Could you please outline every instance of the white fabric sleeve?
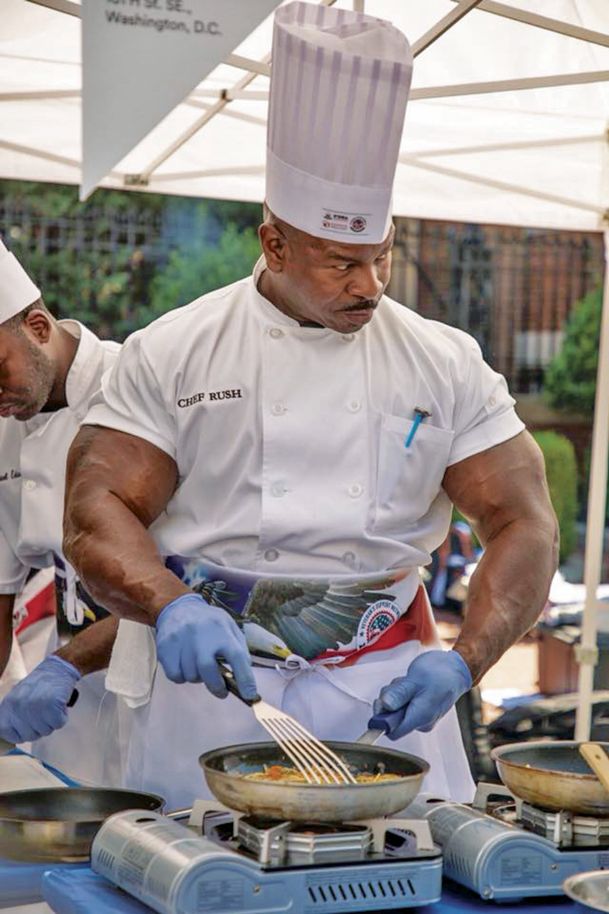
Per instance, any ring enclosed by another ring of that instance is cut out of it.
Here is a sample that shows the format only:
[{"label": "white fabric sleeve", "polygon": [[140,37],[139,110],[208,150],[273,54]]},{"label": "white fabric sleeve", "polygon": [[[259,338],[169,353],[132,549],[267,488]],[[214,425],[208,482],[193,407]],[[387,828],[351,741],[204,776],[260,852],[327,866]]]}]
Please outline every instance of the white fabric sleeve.
[{"label": "white fabric sleeve", "polygon": [[114,365],[103,375],[100,390],[92,400],[83,424],[102,426],[118,430],[146,440],[171,456],[176,458],[175,425],[171,411],[163,396],[158,376],[145,352],[141,334],[136,333],[126,341]]},{"label": "white fabric sleeve", "polygon": [[502,443],[516,436],[525,429],[525,425],[518,416],[514,408],[515,401],[510,394],[504,377],[492,369],[484,360],[478,344],[470,337],[467,341],[469,345],[465,354],[469,364],[465,382],[462,386],[455,416],[455,434],[448,462],[449,466],[487,449]]},{"label": "white fabric sleeve", "polygon": [[0,529],[0,594],[18,594],[22,589],[25,583],[29,569],[20,560],[16,555],[7,540],[3,532]]}]

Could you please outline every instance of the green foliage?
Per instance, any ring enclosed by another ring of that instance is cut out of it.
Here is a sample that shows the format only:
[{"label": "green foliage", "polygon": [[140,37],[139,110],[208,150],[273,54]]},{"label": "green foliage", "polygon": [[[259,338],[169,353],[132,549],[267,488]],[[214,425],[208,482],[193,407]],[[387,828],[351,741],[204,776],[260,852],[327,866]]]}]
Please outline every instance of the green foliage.
[{"label": "green foliage", "polygon": [[545,459],[547,477],[552,503],[557,516],[560,530],[560,562],[565,561],[575,548],[577,541],[576,523],[577,509],[577,466],[574,448],[570,441],[564,436],[552,431],[539,431],[532,434],[542,451]]},{"label": "green foliage", "polygon": [[86,203],[79,203],[77,187],[0,180],[0,233],[42,290],[46,304],[56,316],[78,318],[102,337],[120,340],[166,311],[246,275],[260,253],[255,228],[260,220],[260,206],[230,201],[198,200],[149,194],[97,190]]},{"label": "green foliage", "polygon": [[587,416],[592,416],[594,408],[602,303],[602,291],[600,287],[584,297],[576,306],[566,326],[564,340],[560,351],[552,361],[545,372],[544,381],[545,393],[551,406],[559,410],[577,412]]},{"label": "green foliage", "polygon": [[202,242],[191,247],[186,253],[176,250],[171,253],[166,268],[155,277],[152,283],[150,313],[151,318],[161,315],[171,308],[179,307],[212,290],[220,288],[242,278],[250,272],[260,254],[260,248],[256,232],[251,228],[240,230],[230,222],[219,238],[217,246],[209,247]]}]

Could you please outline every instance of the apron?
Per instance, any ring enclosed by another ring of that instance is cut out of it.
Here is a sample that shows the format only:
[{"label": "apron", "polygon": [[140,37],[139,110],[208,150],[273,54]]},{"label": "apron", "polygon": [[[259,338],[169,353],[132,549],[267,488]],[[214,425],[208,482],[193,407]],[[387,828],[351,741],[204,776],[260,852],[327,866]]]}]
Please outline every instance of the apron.
[{"label": "apron", "polygon": [[83,676],[76,685],[79,697],[75,705],[68,709],[68,722],[64,727],[32,743],[31,753],[43,762],[56,768],[76,781],[88,786],[121,787],[124,780],[123,760],[128,741],[127,727],[130,721],[119,717],[119,698],[105,690],[105,670]]},{"label": "apron", "polygon": [[[120,787],[124,780],[124,762],[128,741],[128,730],[131,720],[129,716],[119,714],[120,702],[118,697],[105,689],[105,670],[83,676],[76,685],[79,696],[75,705],[68,709],[68,720],[65,726],[31,744],[32,754],[80,783],[93,786]],[[109,614],[97,606],[84,590],[71,566],[55,554],[55,578],[57,598],[57,621],[48,644],[45,657],[56,650],[58,646],[89,625]]]},{"label": "apron", "polygon": [[[405,674],[411,662],[423,650],[440,647],[429,602],[415,572],[409,569],[362,577],[340,576],[330,579],[259,575],[215,566],[188,558],[188,569],[182,568],[182,578],[211,602],[229,602],[231,614],[242,621],[248,641],[247,620],[253,618],[252,606],[257,607],[255,625],[281,631],[288,654],[274,660],[263,656],[251,645],[258,692],[264,700],[296,718],[318,738],[353,741],[366,730],[373,703],[381,688],[394,678]],[[131,789],[157,792],[166,798],[169,809],[192,805],[196,798],[212,798],[197,760],[202,753],[231,744],[270,740],[249,707],[230,694],[224,701],[213,697],[203,684],[172,684],[158,665],[149,702],[131,711],[130,736],[124,783]],[[431,766],[422,788],[426,791],[461,802],[472,801],[474,788],[454,708],[428,733],[414,732],[394,743],[383,737],[378,743],[423,757]],[[333,585],[376,596],[360,602],[359,622],[351,612],[349,624],[343,624],[342,641],[336,639],[336,627],[324,627],[325,613],[304,616],[308,624],[287,626],[268,614],[262,618],[257,597],[263,594],[269,604],[279,592],[291,618],[301,619],[292,588],[304,582],[310,589],[317,587],[322,604]],[[311,658],[294,653],[292,639],[317,654]],[[174,558],[166,563],[177,572],[179,563]],[[254,632],[256,643],[265,647],[257,628]]]}]

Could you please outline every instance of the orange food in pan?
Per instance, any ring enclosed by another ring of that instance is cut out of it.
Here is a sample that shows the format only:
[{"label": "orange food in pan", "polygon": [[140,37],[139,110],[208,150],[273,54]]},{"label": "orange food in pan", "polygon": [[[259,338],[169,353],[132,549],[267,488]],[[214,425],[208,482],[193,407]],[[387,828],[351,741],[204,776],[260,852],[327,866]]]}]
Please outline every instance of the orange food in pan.
[{"label": "orange food in pan", "polygon": [[[250,780],[278,783],[291,783],[308,784],[303,774],[296,769],[290,766],[275,764],[276,765],[265,766],[262,770],[254,772],[248,773],[245,777]],[[387,773],[371,773],[364,772],[355,774],[356,782],[362,784],[370,784],[399,779],[399,775]]]}]

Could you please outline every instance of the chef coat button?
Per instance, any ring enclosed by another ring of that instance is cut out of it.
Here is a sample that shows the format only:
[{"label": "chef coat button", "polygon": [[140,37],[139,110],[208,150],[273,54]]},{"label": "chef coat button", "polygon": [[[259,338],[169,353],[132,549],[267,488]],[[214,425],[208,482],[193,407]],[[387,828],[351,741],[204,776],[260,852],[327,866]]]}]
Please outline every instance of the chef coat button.
[{"label": "chef coat button", "polygon": [[496,399],[494,396],[490,396],[488,400],[488,402],[489,406],[493,407],[496,403]]},{"label": "chef coat button", "polygon": [[354,340],[355,338],[355,334],[350,333],[352,334],[345,334],[341,335],[341,339],[345,342],[350,342]]},{"label": "chef coat button", "polygon": [[361,401],[353,400],[348,403],[348,410],[353,413],[357,413],[361,409],[362,405]]},{"label": "chef coat button", "polygon": [[30,479],[26,479],[23,484],[23,486],[27,491],[31,491],[35,489],[37,485],[35,481]]},{"label": "chef coat button", "polygon": [[357,498],[361,496],[364,490],[362,485],[356,483],[349,486],[348,490],[348,494],[353,498]]},{"label": "chef coat button", "polygon": [[342,559],[345,564],[350,567],[356,567],[357,563],[357,558],[354,552],[348,551],[343,554]]},{"label": "chef coat button", "polygon": [[271,487],[271,494],[275,497],[283,497],[286,493],[286,489],[282,483],[276,482]]},{"label": "chef coat button", "polygon": [[270,548],[264,552],[264,559],[270,562],[275,561],[279,558],[279,552],[275,549]]},{"label": "chef coat button", "polygon": [[272,415],[276,416],[280,416],[284,414],[286,410],[285,406],[281,403],[277,402],[272,405],[271,410]]},{"label": "chef coat button", "polygon": [[282,330],[278,328],[274,328],[270,329],[269,334],[273,339],[277,339],[282,338],[284,334]]}]

